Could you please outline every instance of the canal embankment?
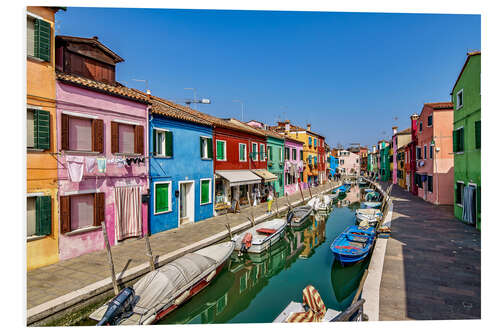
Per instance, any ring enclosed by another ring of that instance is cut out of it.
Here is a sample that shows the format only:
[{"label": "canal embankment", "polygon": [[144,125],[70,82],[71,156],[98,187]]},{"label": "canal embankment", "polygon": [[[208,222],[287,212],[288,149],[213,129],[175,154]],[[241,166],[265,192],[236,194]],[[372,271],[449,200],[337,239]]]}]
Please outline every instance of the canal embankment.
[{"label": "canal embankment", "polygon": [[[87,254],[28,272],[27,277],[27,324],[32,326],[47,325],[64,322],[64,318],[71,318],[71,323],[77,321],[79,317],[85,317],[95,305],[113,296],[113,286],[105,250]],[[281,214],[288,209],[288,204],[296,206],[301,204],[312,196],[328,192],[340,183],[330,182],[308,190],[304,190],[302,196],[299,191],[288,197],[279,198],[275,201],[272,214],[266,214],[266,203],[253,207],[243,208],[239,214],[228,214],[211,218],[200,222],[184,225],[177,229],[167,231],[150,236],[150,241],[157,268],[185,254],[217,242],[229,236],[229,232],[226,228],[227,223],[230,227],[232,233],[237,233],[251,227],[250,219],[252,215],[256,224],[275,215]],[[117,281],[120,288],[131,285],[150,270],[145,241],[144,239],[134,239],[112,247],[112,251]]]}]

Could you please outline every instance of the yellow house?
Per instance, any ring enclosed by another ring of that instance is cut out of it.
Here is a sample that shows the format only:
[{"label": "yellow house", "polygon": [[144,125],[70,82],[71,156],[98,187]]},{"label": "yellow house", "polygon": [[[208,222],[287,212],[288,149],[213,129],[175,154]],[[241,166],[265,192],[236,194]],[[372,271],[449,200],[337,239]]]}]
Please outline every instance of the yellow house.
[{"label": "yellow house", "polygon": [[54,263],[58,261],[58,220],[57,175],[56,142],[55,81],[55,64],[54,29],[55,13],[62,7],[34,7],[28,6],[26,14],[27,22],[27,63],[26,67],[27,79],[27,104],[26,108],[27,130],[27,193],[26,197],[27,205],[27,271]]}]

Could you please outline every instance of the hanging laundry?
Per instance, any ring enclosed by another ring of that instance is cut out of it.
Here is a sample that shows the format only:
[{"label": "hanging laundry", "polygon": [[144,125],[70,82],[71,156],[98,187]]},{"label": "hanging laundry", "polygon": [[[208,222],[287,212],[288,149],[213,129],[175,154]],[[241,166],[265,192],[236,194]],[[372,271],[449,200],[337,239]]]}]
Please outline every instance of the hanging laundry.
[{"label": "hanging laundry", "polygon": [[84,157],[80,156],[67,156],[66,159],[68,174],[69,177],[72,182],[79,182],[82,180],[84,164]]},{"label": "hanging laundry", "polygon": [[106,172],[106,158],[96,158],[97,162],[98,172],[102,173]]},{"label": "hanging laundry", "polygon": [[114,161],[114,163],[117,168],[121,168],[125,167],[126,161],[125,159],[121,158],[115,158]]},{"label": "hanging laundry", "polygon": [[96,158],[94,157],[86,157],[85,159],[86,169],[88,173],[90,173],[94,172],[96,165]]}]

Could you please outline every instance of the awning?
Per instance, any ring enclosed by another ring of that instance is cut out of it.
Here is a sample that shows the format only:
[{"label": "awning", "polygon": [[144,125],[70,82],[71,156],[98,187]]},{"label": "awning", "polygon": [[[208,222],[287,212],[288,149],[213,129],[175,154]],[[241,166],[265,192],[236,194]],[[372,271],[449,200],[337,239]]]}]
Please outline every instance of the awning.
[{"label": "awning", "polygon": [[251,171],[260,177],[264,180],[264,182],[274,181],[278,179],[278,177],[274,174],[264,169],[256,169]]},{"label": "awning", "polygon": [[253,184],[260,183],[262,179],[256,175],[248,170],[227,170],[225,171],[216,171],[215,173],[220,176],[224,178],[230,182],[230,186]]}]

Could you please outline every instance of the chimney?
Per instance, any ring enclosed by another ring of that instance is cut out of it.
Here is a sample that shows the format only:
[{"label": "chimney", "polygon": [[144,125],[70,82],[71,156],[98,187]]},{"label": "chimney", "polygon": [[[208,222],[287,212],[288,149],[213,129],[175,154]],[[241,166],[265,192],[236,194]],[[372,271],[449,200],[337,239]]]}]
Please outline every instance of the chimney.
[{"label": "chimney", "polygon": [[411,120],[417,120],[419,117],[420,116],[416,114],[412,114],[410,117]]},{"label": "chimney", "polygon": [[397,126],[393,126],[392,128],[393,132],[393,134],[394,136],[397,132],[398,127]]},{"label": "chimney", "polygon": [[307,130],[310,131],[311,131],[311,124],[307,124]]},{"label": "chimney", "polygon": [[92,39],[96,40],[97,42],[98,40],[98,36],[93,36]]},{"label": "chimney", "polygon": [[151,95],[151,91],[148,89],[147,88],[146,93],[147,95]]},{"label": "chimney", "polygon": [[372,147],[372,152],[375,153],[376,151],[376,147],[374,144]]},{"label": "chimney", "polygon": [[285,133],[288,134],[290,130],[290,122],[291,121],[287,120],[285,122]]}]

